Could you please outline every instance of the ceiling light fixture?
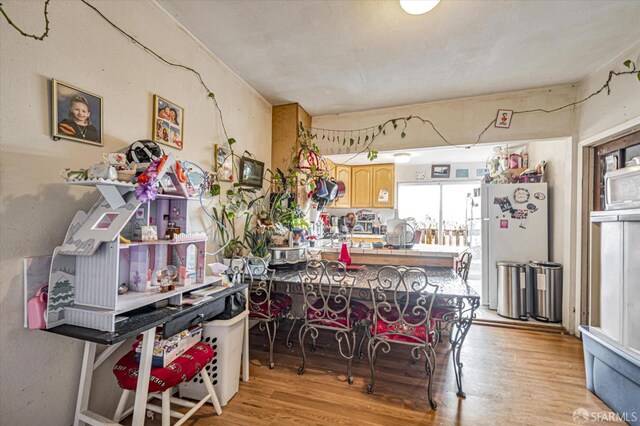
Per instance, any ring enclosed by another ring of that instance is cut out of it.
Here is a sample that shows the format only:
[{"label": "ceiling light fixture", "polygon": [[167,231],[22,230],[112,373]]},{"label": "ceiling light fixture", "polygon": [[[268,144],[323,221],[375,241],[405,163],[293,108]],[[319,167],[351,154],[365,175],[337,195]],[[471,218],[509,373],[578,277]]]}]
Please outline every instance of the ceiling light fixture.
[{"label": "ceiling light fixture", "polygon": [[394,155],[394,163],[397,164],[404,164],[409,162],[411,158],[411,154],[407,153],[398,153]]},{"label": "ceiling light fixture", "polygon": [[434,8],[439,4],[440,0],[400,0],[400,4],[403,10],[408,13],[412,15],[418,15],[426,13],[430,11]]}]

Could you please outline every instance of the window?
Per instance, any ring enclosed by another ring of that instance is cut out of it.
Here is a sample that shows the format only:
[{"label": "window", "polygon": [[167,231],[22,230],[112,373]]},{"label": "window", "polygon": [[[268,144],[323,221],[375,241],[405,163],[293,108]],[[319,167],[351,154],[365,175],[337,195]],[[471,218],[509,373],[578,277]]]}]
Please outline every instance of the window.
[{"label": "window", "polygon": [[480,182],[467,182],[414,184],[410,183],[398,185],[398,213],[401,218],[414,218],[420,229],[427,229],[429,236],[422,239],[426,242],[453,245],[462,244],[459,234],[463,234],[466,240],[468,225],[468,212],[469,198],[480,186]]}]

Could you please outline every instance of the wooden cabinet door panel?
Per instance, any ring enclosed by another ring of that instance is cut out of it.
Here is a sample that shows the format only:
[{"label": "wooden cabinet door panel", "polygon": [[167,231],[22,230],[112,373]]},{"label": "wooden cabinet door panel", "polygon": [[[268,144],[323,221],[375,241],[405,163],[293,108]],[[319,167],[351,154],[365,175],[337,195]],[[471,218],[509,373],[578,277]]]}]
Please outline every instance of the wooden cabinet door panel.
[{"label": "wooden cabinet door panel", "polygon": [[376,208],[392,208],[394,205],[394,189],[395,185],[394,176],[394,165],[392,164],[372,165],[372,206]]},{"label": "wooden cabinet door panel", "polygon": [[345,194],[342,198],[337,199],[333,206],[339,208],[351,208],[351,198],[350,200],[351,192],[351,175],[352,171],[350,166],[335,165],[335,179],[338,180],[343,181],[346,189]]},{"label": "wooden cabinet door panel", "polygon": [[352,181],[351,190],[351,207],[356,208],[368,208],[372,207],[372,166],[353,166],[351,176]]}]

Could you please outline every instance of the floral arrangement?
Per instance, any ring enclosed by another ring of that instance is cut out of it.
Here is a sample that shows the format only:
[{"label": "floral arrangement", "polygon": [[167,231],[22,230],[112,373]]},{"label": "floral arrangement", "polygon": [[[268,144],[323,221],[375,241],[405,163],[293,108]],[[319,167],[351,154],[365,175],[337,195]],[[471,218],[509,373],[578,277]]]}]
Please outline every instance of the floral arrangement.
[{"label": "floral arrangement", "polygon": [[145,170],[138,177],[136,181],[137,185],[135,192],[136,199],[142,203],[145,203],[155,199],[158,194],[155,184],[157,183],[159,174],[162,170],[168,157],[166,155],[156,160],[153,160]]}]

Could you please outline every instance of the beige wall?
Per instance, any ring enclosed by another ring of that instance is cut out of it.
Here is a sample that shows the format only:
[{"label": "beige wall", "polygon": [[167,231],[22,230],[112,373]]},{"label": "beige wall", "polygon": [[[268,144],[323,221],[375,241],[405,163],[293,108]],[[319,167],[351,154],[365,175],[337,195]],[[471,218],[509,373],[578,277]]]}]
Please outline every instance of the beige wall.
[{"label": "beige wall", "polygon": [[[498,109],[525,110],[537,108],[554,108],[576,101],[577,89],[573,84],[540,89],[530,90],[428,103],[353,113],[317,117],[313,117],[313,127],[335,129],[349,129],[373,126],[392,118],[412,115],[431,120],[442,134],[453,144],[468,144],[476,141],[479,133],[496,117]],[[515,116],[509,129],[491,127],[482,138],[481,142],[505,142],[555,138],[572,135],[575,125],[575,113],[570,109],[553,114],[537,113],[522,114]],[[404,139],[400,137],[400,130],[387,132],[376,139],[373,147],[379,151],[429,147],[445,145],[428,124],[411,121]],[[330,154],[345,153],[346,148],[341,145],[320,140],[318,143],[323,153]]]},{"label": "beige wall", "polygon": [[[579,140],[590,138],[599,133],[613,128],[640,116],[640,82],[635,75],[615,76],[610,85],[611,93],[607,96],[606,91],[590,100],[577,109],[577,119]],[[628,49],[618,55],[607,64],[579,84],[580,98],[585,97],[602,87],[608,76],[610,70],[620,71],[627,70],[622,63],[628,59],[633,60],[640,69],[640,40]]]},{"label": "beige wall", "polygon": [[[49,425],[67,425],[72,422],[82,353],[82,342],[44,332],[23,330],[22,258],[49,255],[62,240],[68,225],[77,210],[89,208],[98,197],[96,190],[65,186],[57,174],[63,167],[80,168],[100,160],[102,153],[121,149],[136,140],[150,137],[153,93],[159,94],[185,107],[185,150],[177,153],[180,158],[195,161],[210,170],[212,164],[214,144],[224,142],[214,108],[200,85],[189,73],[165,66],[128,41],[79,1],[55,1],[50,6],[51,34],[42,42],[21,37],[4,22],[0,26],[0,138],[1,249],[0,268],[0,380],[2,391],[0,399],[0,424]],[[198,43],[151,1],[121,2],[93,1],[108,17],[171,60],[185,63],[199,70],[216,95],[224,112],[228,131],[238,142],[240,153],[246,148],[269,165],[271,149],[271,106],[250,87]],[[105,148],[67,141],[52,141],[50,137],[49,102],[49,78],[55,78],[101,95],[104,99]],[[27,31],[39,32],[42,27],[42,2],[4,1],[3,6],[14,21]],[[99,373],[95,389],[104,390],[92,403],[99,413],[111,415],[115,404],[115,381],[110,370],[114,364],[110,361]]]}]

